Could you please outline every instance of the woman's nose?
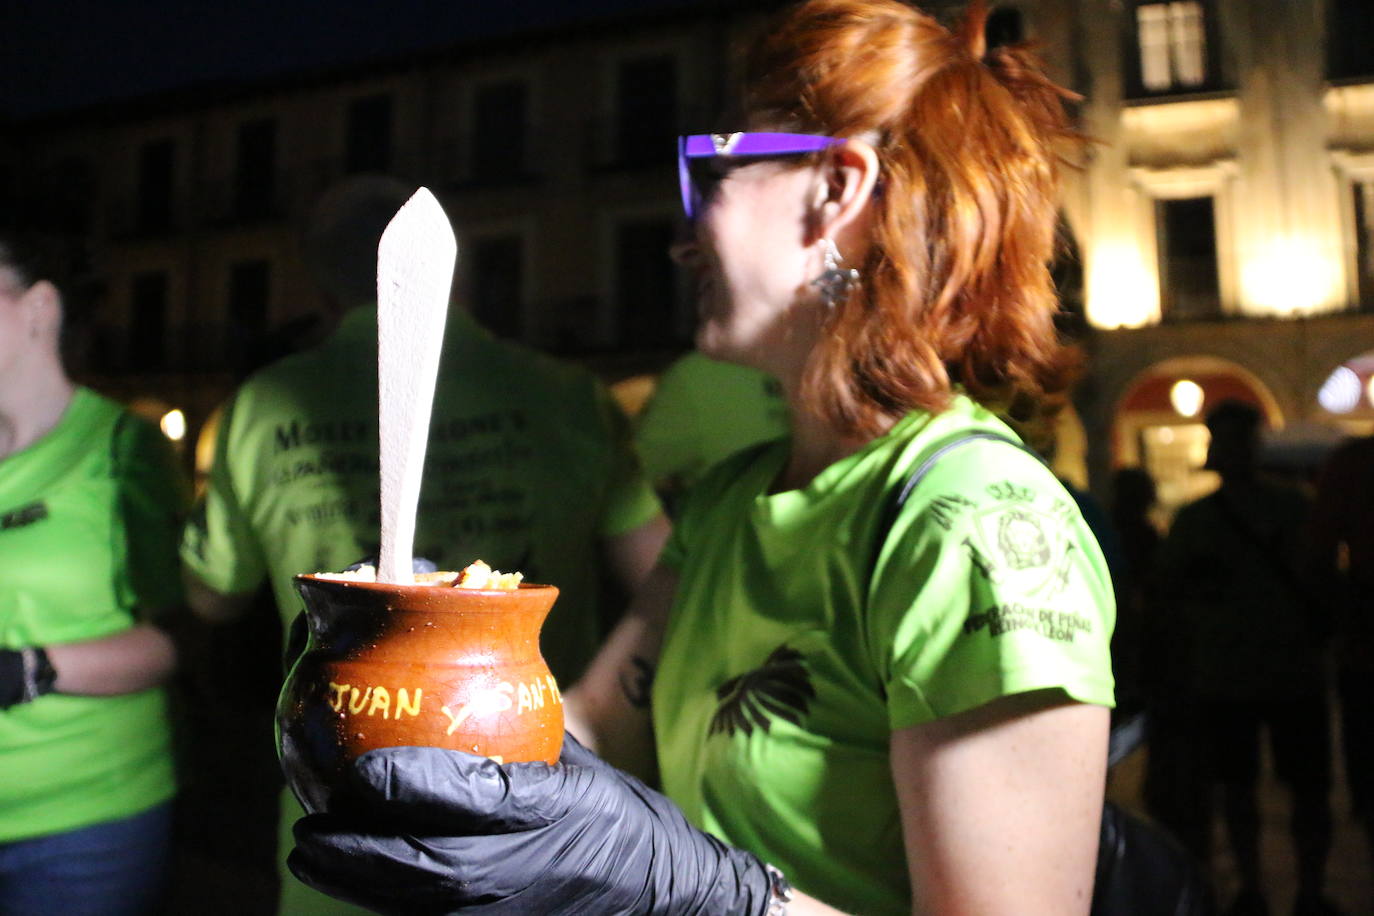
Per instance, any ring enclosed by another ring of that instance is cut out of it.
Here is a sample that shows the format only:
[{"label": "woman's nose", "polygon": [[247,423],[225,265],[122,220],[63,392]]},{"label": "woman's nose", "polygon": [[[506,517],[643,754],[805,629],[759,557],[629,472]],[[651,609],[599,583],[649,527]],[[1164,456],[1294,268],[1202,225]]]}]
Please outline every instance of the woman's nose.
[{"label": "woman's nose", "polygon": [[685,225],[678,229],[677,235],[669,247],[668,253],[670,258],[678,265],[689,268],[697,265],[700,260],[700,248],[697,241],[694,230],[690,225]]}]

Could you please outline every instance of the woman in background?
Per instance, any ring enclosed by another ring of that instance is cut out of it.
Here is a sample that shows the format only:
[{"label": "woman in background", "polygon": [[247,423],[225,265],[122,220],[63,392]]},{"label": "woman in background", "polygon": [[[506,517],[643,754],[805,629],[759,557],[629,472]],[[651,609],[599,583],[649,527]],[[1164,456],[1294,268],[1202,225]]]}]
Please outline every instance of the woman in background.
[{"label": "woman in background", "polygon": [[[686,499],[674,536],[636,606],[567,701],[569,730],[611,763],[638,770],[656,753],[666,799],[569,738],[560,765],[496,763],[440,749],[398,747],[363,756],[348,807],[300,821],[293,866],[306,882],[385,912],[564,913],[1087,913],[1092,893],[1112,684],[1108,647],[1114,614],[1110,579],[1092,534],[1053,473],[1018,445],[1003,416],[1029,417],[1065,389],[1070,362],[1056,339],[1050,273],[1061,158],[1076,144],[1057,90],[1023,48],[985,48],[985,7],[976,3],[955,32],[896,0],[812,0],[790,10],[751,46],[732,132],[681,138],[683,204],[692,232],[674,254],[697,277],[700,351],[779,378],[793,418],[792,438],[746,451],[709,474]],[[639,674],[658,668],[649,693]]]},{"label": "woman in background", "polygon": [[175,665],[173,643],[157,624],[181,604],[176,548],[186,493],[173,453],[158,431],[99,394],[70,382],[58,349],[64,305],[41,253],[16,238],[0,238],[0,774],[0,912],[8,916],[155,913],[165,878],[174,776],[163,684]]}]

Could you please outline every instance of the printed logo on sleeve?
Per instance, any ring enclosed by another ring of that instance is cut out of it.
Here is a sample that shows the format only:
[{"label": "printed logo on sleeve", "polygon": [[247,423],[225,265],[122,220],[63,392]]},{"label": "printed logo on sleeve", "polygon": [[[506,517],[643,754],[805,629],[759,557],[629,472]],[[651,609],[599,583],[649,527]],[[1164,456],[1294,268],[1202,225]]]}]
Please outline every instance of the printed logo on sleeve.
[{"label": "printed logo on sleeve", "polygon": [[1015,631],[1029,630],[1047,638],[1062,642],[1071,643],[1079,632],[1089,633],[1093,631],[1092,621],[1082,615],[1048,608],[1028,606],[1014,602],[991,607],[979,613],[971,614],[964,623],[963,631],[967,636],[985,629],[990,637],[997,637]]},{"label": "printed logo on sleeve", "polygon": [[934,521],[946,531],[952,531],[958,523],[963,534],[961,543],[975,567],[984,578],[998,585],[1000,591],[1028,598],[1049,598],[1065,590],[1076,548],[1072,535],[1073,504],[1061,498],[1046,498],[1030,487],[1009,481],[999,481],[984,488],[988,499],[976,499],[964,494],[945,494],[935,498],[929,507]]},{"label": "printed logo on sleeve", "polygon": [[1066,589],[1070,565],[1077,546],[1070,540],[1067,526],[1063,519],[1042,511],[1029,504],[1012,505],[1002,504],[977,513],[973,520],[973,533],[965,539],[965,544],[979,569],[987,579],[1017,594],[1029,597],[1049,597]]},{"label": "printed logo on sleeve", "polygon": [[1092,633],[1094,626],[1090,618],[1060,609],[1051,602],[1067,590],[1079,548],[1073,537],[1077,519],[1076,506],[1060,495],[1044,496],[1028,486],[1002,480],[985,487],[986,498],[970,498],[971,494],[944,494],[930,503],[934,521],[947,531],[953,532],[980,576],[995,586],[1000,602],[971,613],[962,628],[966,636],[985,631],[991,638],[1018,631],[1031,631],[1055,641],[1072,642],[1078,633]]}]

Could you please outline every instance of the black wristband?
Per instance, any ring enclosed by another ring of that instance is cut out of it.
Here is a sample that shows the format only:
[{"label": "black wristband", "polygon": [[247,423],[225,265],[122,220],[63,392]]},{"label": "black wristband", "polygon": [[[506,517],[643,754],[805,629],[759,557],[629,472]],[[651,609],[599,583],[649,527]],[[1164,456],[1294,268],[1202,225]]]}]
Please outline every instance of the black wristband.
[{"label": "black wristband", "polygon": [[45,649],[41,647],[28,647],[20,650],[23,665],[24,683],[23,702],[29,702],[53,691],[56,678],[56,672]]}]

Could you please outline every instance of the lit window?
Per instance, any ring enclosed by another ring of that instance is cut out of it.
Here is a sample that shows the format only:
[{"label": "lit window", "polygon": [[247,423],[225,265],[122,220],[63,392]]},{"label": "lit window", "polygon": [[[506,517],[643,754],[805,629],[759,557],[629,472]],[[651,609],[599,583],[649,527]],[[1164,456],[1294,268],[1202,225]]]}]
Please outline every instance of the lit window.
[{"label": "lit window", "polygon": [[1198,2],[1145,3],[1137,7],[1137,26],[1142,84],[1145,89],[1153,92],[1202,86],[1206,81],[1206,43],[1202,5]]}]

